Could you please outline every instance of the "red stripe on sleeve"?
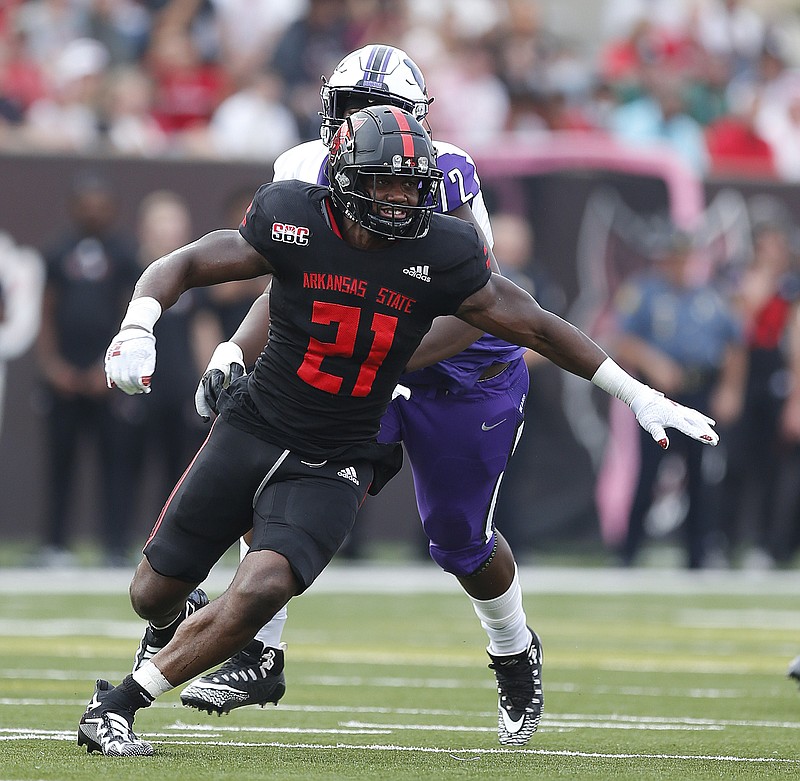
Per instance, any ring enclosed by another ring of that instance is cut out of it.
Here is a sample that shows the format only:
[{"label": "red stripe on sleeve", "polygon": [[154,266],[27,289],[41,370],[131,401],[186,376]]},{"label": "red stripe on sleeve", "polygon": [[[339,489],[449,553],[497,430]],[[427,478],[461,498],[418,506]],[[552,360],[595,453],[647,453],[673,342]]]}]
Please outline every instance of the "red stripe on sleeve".
[{"label": "red stripe on sleeve", "polygon": [[325,204],[331,228],[335,234],[338,238],[342,239],[343,237],[337,223],[330,203],[330,199],[326,198],[325,200]]}]

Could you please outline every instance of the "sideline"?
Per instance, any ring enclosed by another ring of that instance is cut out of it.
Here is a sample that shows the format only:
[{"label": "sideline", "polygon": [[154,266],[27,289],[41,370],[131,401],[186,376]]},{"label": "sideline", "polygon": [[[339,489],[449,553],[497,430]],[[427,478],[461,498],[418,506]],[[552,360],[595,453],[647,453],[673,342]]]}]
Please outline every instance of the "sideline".
[{"label": "sideline", "polygon": [[[612,568],[542,567],[522,566],[518,573],[525,593],[606,594],[700,594],[793,596],[797,594],[798,572],[794,571],[700,570],[696,571],[654,567],[622,569]],[[377,594],[420,593],[459,593],[460,589],[454,578],[433,565],[417,564],[400,565],[375,563],[333,564],[326,569],[308,591],[318,593],[373,593]],[[0,594],[61,594],[126,593],[134,569],[128,568],[0,568]],[[204,586],[210,593],[219,594],[226,588],[234,572],[232,565],[214,567]]]}]

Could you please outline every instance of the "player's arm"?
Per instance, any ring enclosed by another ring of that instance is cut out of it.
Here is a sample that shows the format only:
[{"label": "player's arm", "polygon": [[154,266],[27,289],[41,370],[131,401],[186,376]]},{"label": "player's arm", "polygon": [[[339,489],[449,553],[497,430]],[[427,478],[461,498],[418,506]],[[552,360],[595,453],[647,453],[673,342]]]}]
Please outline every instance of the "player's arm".
[{"label": "player's arm", "polygon": [[273,272],[272,265],[235,230],[219,230],[208,234],[150,264],[137,281],[133,296],[119,332],[114,338],[106,353],[106,374],[109,387],[116,386],[128,394],[149,392],[150,379],[155,367],[155,339],[152,331],[163,310],[171,307],[185,290],[230,281],[252,278]]},{"label": "player's arm", "polygon": [[456,314],[472,325],[506,340],[534,350],[565,370],[591,381],[610,394],[622,400],[632,408],[639,422],[664,449],[669,445],[664,428],[673,427],[702,442],[717,444],[718,437],[711,427],[713,421],[695,410],[676,404],[629,375],[614,362],[598,345],[579,329],[556,315],[541,308],[529,293],[494,273],[486,285],[464,301]]},{"label": "player's arm", "polygon": [[214,231],[189,244],[170,253],[149,265],[139,278],[134,289],[133,300],[143,297],[155,298],[163,310],[171,307],[182,293],[189,289],[231,281],[249,279],[273,272],[272,268],[265,258],[246,241],[236,229]]}]

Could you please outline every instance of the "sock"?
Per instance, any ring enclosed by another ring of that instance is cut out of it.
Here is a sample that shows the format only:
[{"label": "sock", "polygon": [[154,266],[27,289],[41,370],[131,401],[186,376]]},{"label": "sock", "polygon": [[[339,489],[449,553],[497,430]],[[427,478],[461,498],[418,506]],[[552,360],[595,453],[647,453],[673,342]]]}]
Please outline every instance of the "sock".
[{"label": "sock", "polygon": [[526,650],[530,643],[531,637],[522,603],[522,593],[518,577],[518,572],[515,565],[515,574],[509,589],[501,596],[488,600],[478,600],[470,596],[474,610],[489,638],[488,653],[503,656],[516,654]]},{"label": "sock", "polygon": [[104,704],[109,704],[128,711],[134,713],[139,709],[145,707],[149,707],[155,698],[145,690],[131,675],[127,675],[119,685],[113,689],[103,701]]},{"label": "sock", "polygon": [[174,688],[167,680],[153,662],[149,660],[143,663],[140,667],[131,674],[132,682],[136,684],[150,696],[151,701],[166,692]]},{"label": "sock", "polygon": [[280,645],[282,632],[288,616],[286,606],[283,606],[269,622],[260,629],[256,635],[256,639],[263,643],[265,647],[279,648]]}]

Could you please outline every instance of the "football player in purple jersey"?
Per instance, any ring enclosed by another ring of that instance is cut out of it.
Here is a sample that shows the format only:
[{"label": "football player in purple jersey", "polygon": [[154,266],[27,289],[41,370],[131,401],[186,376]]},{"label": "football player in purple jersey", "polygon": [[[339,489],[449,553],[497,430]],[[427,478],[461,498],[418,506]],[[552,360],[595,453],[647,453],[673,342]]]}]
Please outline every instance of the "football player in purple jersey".
[{"label": "football player in purple jersey", "polygon": [[[487,651],[498,679],[506,680],[504,669],[527,670],[527,679],[506,683],[499,707],[525,714],[526,724],[511,732],[499,717],[501,742],[524,743],[530,736],[542,710],[541,674],[542,652],[538,638],[527,625],[515,559],[508,544],[494,525],[494,509],[506,465],[522,432],[528,375],[520,347],[483,333],[454,318],[446,318],[428,338],[418,358],[434,355],[440,344],[449,356],[455,343],[467,347],[463,351],[426,369],[405,374],[400,382],[411,391],[409,400],[399,393],[383,418],[379,439],[383,442],[403,441],[411,465],[418,508],[433,560],[459,580],[488,636]],[[322,88],[323,121],[321,139],[295,146],[275,161],[273,181],[294,179],[328,186],[327,163],[330,142],[344,117],[361,108],[378,103],[396,105],[423,121],[430,103],[422,72],[403,50],[383,45],[368,45],[344,57]],[[285,691],[281,635],[287,615],[283,609],[242,652],[187,687],[181,695],[184,705],[222,714],[240,706],[278,701]],[[436,209],[477,224],[491,248],[492,232],[474,160],[454,144],[435,140],[436,164],[443,172]],[[198,412],[207,418],[213,413],[215,389],[228,382],[232,365],[236,374],[256,360],[269,314],[267,294],[254,306],[249,334],[246,326],[217,348],[198,391]],[[412,262],[404,272],[426,278],[425,268]],[[216,369],[216,385],[209,387],[209,378]]]},{"label": "football player in purple jersey", "polygon": [[[237,653],[294,596],[303,593],[326,567],[352,527],[367,492],[375,493],[401,468],[400,443],[378,441],[383,418],[402,373],[437,316],[454,315],[475,327],[533,350],[630,405],[640,423],[663,448],[669,444],[665,430],[669,426],[710,445],[719,441],[708,417],[671,401],[626,373],[583,332],[539,306],[529,294],[492,270],[488,246],[471,223],[432,213],[442,172],[434,166],[435,152],[426,131],[410,113],[393,106],[377,106],[348,116],[331,141],[328,188],[296,181],[266,184],[258,190],[238,230],[217,230],[153,262],[140,276],[120,329],[106,352],[107,383],[129,394],[147,393],[156,367],[155,322],[187,289],[271,274],[269,335],[252,371],[231,383],[216,399],[218,415],[208,437],[168,499],[146,543],[129,591],[133,610],[154,627],[176,626],[172,639],[115,687],[100,679],[78,726],[78,744],[108,756],[150,756],[154,747],[133,732],[134,714],[163,694]],[[250,546],[225,593],[188,614],[187,601],[227,549],[252,527]],[[530,702],[500,709],[499,718],[512,737],[537,726]],[[539,686],[519,661],[497,675],[501,693]],[[429,270],[420,276],[405,273],[412,263]]]}]

